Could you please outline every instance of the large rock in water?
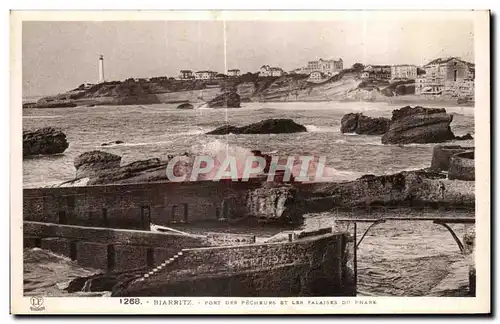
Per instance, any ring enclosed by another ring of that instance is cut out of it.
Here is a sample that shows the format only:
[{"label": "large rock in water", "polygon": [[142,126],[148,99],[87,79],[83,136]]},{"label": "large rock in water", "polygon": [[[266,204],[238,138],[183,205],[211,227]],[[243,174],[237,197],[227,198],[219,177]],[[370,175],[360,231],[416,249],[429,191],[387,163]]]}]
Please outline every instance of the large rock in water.
[{"label": "large rock in water", "polygon": [[208,102],[208,107],[213,108],[240,108],[240,96],[235,92],[226,92],[217,96],[213,99]]},{"label": "large rock in water", "polygon": [[194,109],[194,106],[191,104],[187,102],[188,103],[183,103],[178,106],[177,109]]},{"label": "large rock in water", "polygon": [[246,126],[239,127],[230,125],[225,125],[218,128],[206,134],[213,135],[223,135],[231,133],[236,134],[270,134],[287,133],[308,132],[305,126],[296,123],[290,119],[268,119],[260,122],[251,124]]},{"label": "large rock in water", "polygon": [[[165,159],[153,158],[133,162],[126,165],[120,165],[121,157],[117,155],[101,151],[90,151],[82,154],[75,159],[74,163],[76,170],[76,175],[75,179],[63,182],[57,186],[62,187],[66,187],[88,185],[122,184],[161,181],[169,181],[166,170],[169,160],[174,157],[170,155]],[[192,168],[192,162],[194,158],[187,153],[183,153],[179,162],[175,164],[174,171],[174,175],[179,176],[185,174],[189,176]]]},{"label": "large rock in water", "polygon": [[51,127],[47,127],[33,131],[23,131],[23,156],[38,155],[46,155],[62,153],[70,146],[66,138],[66,136],[62,131],[55,129]]},{"label": "large rock in water", "polygon": [[389,129],[390,119],[382,117],[376,118],[365,116],[361,113],[348,113],[342,117],[341,122],[341,133],[352,133],[370,135],[382,135],[386,133]]},{"label": "large rock in water", "polygon": [[451,130],[450,125],[453,119],[453,115],[447,114],[445,108],[425,108],[418,106],[414,108],[407,106],[393,111],[389,131],[382,136],[382,144],[397,144],[420,143],[439,143],[454,139],[455,137]]},{"label": "large rock in water", "polygon": [[92,151],[86,152],[78,156],[74,161],[74,165],[76,169],[76,179],[98,176],[105,173],[110,172],[110,170],[116,169],[120,167],[121,156],[101,151],[96,150]]}]

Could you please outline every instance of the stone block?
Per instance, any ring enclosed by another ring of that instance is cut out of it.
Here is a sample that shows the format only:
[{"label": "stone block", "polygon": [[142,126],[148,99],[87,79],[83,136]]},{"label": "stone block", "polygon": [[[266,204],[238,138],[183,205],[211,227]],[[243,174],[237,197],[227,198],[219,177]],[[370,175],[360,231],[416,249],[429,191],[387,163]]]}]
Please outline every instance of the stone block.
[{"label": "stone block", "polygon": [[154,248],[153,251],[154,266],[158,266],[159,265],[174,255],[171,250],[163,248]]},{"label": "stone block", "polygon": [[149,249],[145,246],[123,245],[113,245],[114,255],[114,265],[113,270],[121,271],[122,270],[133,269],[147,266],[147,251]]},{"label": "stone block", "polygon": [[40,239],[39,237],[29,236],[25,236],[27,235],[23,236],[23,248],[29,248],[40,247]]},{"label": "stone block", "polygon": [[41,239],[41,248],[47,250],[48,250],[56,254],[71,258],[72,255],[71,250],[71,242],[69,239],[54,237],[56,238],[45,238]]},{"label": "stone block", "polygon": [[76,256],[77,262],[81,265],[85,267],[90,267],[96,269],[108,269],[108,245],[106,244],[94,243],[82,241],[78,241],[76,245]]},{"label": "stone block", "polygon": [[226,233],[207,233],[207,241],[212,245],[227,245],[231,246],[236,245],[244,245],[253,244],[257,241],[255,235],[238,234]]}]

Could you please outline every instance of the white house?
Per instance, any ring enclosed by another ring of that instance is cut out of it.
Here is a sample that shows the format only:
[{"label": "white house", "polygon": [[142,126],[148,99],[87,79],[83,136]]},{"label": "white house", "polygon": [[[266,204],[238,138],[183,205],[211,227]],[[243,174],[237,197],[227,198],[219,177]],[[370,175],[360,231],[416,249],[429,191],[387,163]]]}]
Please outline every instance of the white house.
[{"label": "white house", "polygon": [[322,72],[323,73],[327,75],[332,75],[337,72],[341,71],[343,68],[343,61],[341,58],[338,60],[331,59],[327,60],[324,60],[320,58],[319,60],[311,61],[308,62],[307,66],[303,68],[303,72],[308,73],[312,73],[316,71]]},{"label": "white house", "polygon": [[416,79],[417,77],[417,67],[418,66],[414,65],[402,64],[404,65],[395,65],[391,66],[391,80],[399,80]]},{"label": "white house", "polygon": [[200,80],[208,80],[215,79],[217,72],[207,70],[205,71],[197,71],[195,74],[195,79]]},{"label": "white house", "polygon": [[239,69],[229,69],[227,72],[227,76],[232,77],[237,77],[241,75]]},{"label": "white house", "polygon": [[182,80],[189,80],[194,78],[193,76],[193,72],[190,70],[181,70],[180,72],[179,79]]},{"label": "white house", "polygon": [[284,73],[284,72],[281,68],[277,67],[271,67],[268,65],[262,65],[259,72],[259,76],[264,77],[273,76],[278,77],[283,75]]}]

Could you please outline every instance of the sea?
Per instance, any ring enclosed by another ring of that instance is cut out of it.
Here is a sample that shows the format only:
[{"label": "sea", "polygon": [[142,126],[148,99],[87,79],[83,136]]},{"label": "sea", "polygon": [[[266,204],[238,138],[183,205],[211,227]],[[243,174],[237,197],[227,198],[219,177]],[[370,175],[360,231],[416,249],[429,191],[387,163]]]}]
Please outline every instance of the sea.
[{"label": "sea", "polygon": [[[122,156],[122,164],[144,159],[181,154],[185,152],[220,154],[245,155],[251,150],[259,150],[270,155],[293,156],[315,155],[325,157],[330,174],[337,181],[353,180],[365,174],[379,175],[424,168],[430,166],[434,144],[382,145],[380,136],[344,134],[340,133],[340,120],[345,113],[360,112],[372,117],[391,117],[392,111],[402,106],[379,102],[269,102],[265,103],[242,103],[242,108],[234,109],[197,108],[192,110],[178,110],[176,104],[83,107],[44,109],[23,109],[23,129],[33,129],[50,126],[59,128],[66,134],[70,145],[63,154],[27,158],[23,159],[23,187],[28,188],[49,186],[73,179],[75,174],[74,158],[87,151],[101,150]],[[467,292],[469,260],[464,257],[449,232],[444,228],[431,222],[407,221],[391,221],[373,227],[367,234],[358,250],[358,294],[368,296],[465,296]],[[96,271],[92,269],[84,269],[64,258],[42,250],[36,249],[25,253],[25,294],[47,293],[52,295],[65,294],[60,288],[72,278]],[[306,127],[309,132],[289,134],[236,135],[206,135],[205,133],[226,123],[241,126],[269,118],[289,118]],[[454,115],[451,129],[457,135],[474,134],[474,107],[447,106],[446,111]],[[332,211],[328,213],[306,214],[304,223],[296,228],[309,230],[333,225],[337,218],[365,217],[364,213]],[[385,212],[381,215],[408,217],[474,217],[474,211],[450,211],[397,209]],[[265,238],[276,234],[281,228],[235,228],[234,231],[246,231]],[[464,225],[451,225],[461,238],[465,230]],[[357,230],[358,239],[362,236],[369,224],[360,224]],[[475,145],[472,140],[448,143],[471,146]],[[118,140],[124,144],[104,146],[100,144]],[[426,104],[426,108],[440,105]]]}]

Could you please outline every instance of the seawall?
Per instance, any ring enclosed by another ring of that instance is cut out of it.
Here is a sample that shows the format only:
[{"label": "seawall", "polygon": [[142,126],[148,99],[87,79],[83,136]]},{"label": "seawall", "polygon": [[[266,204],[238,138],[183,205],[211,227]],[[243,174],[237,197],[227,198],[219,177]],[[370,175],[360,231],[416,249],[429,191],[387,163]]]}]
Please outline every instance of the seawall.
[{"label": "seawall", "polygon": [[146,231],[67,225],[24,221],[23,234],[24,248],[38,247],[72,259],[82,266],[109,271],[120,271],[141,268],[147,269],[161,263],[179,251],[184,248],[210,246],[203,238],[187,236],[173,233],[158,233]]},{"label": "seawall", "polygon": [[145,183],[121,185],[108,185],[76,187],[23,189],[23,220],[28,221],[46,222],[60,224],[150,230],[150,223],[167,226],[173,223],[187,223],[203,221],[216,221],[222,218],[230,219],[234,215],[247,214],[245,203],[247,190],[255,189],[261,184],[249,182],[234,183],[228,182],[198,181],[200,182],[183,182]]},{"label": "seawall", "polygon": [[77,278],[67,286],[72,291],[112,291],[114,296],[291,296],[354,296],[357,288],[347,267],[347,234],[342,232],[332,233],[332,228],[311,232],[302,232],[285,242],[256,244],[254,236],[234,234],[210,233],[205,236],[189,236],[172,233],[159,233],[144,231],[55,224],[24,221],[24,248],[38,247],[67,257],[84,267],[99,269],[103,273],[84,278]]},{"label": "seawall", "polygon": [[256,296],[265,297],[304,296],[355,296],[355,286],[346,267],[346,235],[342,233],[330,233],[324,235],[308,237],[289,242],[247,245],[239,246],[183,249],[171,263],[156,268],[130,284],[128,287],[114,291],[113,296],[221,296],[244,297]]}]

